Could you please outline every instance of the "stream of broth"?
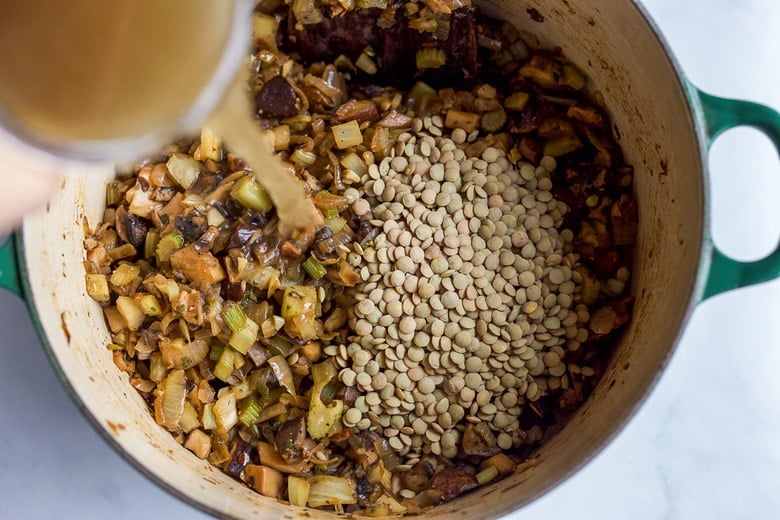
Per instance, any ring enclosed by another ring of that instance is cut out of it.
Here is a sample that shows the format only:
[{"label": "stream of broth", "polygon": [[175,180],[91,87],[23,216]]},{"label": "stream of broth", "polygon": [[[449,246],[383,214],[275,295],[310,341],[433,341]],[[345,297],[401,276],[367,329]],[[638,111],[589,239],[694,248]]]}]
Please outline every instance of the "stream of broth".
[{"label": "stream of broth", "polygon": [[[4,2],[0,33],[0,104],[12,119],[34,133],[63,141],[120,139],[142,135],[152,130],[169,127],[182,119],[209,82],[223,56],[225,43],[232,28],[234,3],[214,0],[25,0]],[[245,91],[236,83],[209,124],[253,169],[273,200],[281,221],[289,228],[305,228],[316,222],[313,205],[305,197],[302,185],[272,156],[272,151],[253,118]]]},{"label": "stream of broth", "polygon": [[239,74],[223,100],[221,105],[209,119],[208,125],[213,132],[221,136],[231,150],[246,161],[253,169],[257,179],[267,191],[273,202],[280,221],[283,225],[282,234],[288,234],[294,229],[310,228],[321,221],[321,214],[314,207],[310,199],[306,197],[302,183],[284,168],[280,161],[273,156],[272,143],[262,132],[252,114],[246,90],[246,74]]}]

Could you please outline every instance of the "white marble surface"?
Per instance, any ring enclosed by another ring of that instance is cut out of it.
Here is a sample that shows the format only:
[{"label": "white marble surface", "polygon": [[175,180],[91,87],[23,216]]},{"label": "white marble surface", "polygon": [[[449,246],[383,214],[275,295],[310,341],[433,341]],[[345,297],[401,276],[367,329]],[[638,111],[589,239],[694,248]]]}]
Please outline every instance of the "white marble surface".
[{"label": "white marble surface", "polygon": [[[559,488],[509,518],[527,520],[551,518],[618,519],[780,519],[780,382],[776,376],[780,361],[780,281],[714,298],[698,307],[678,351],[659,385],[635,419],[599,457]],[[206,517],[157,488],[111,451],[86,422],[62,390],[42,352],[22,303],[4,292],[0,296],[0,474],[0,519],[78,518],[82,519],[199,518]],[[780,3],[775,0],[645,0],[646,7],[655,18],[689,77],[700,87],[714,93],[758,100],[780,110]],[[768,140],[749,130],[737,130],[718,141],[712,153],[715,238],[724,250],[743,259],[757,259],[775,246],[780,232],[780,163]]]}]

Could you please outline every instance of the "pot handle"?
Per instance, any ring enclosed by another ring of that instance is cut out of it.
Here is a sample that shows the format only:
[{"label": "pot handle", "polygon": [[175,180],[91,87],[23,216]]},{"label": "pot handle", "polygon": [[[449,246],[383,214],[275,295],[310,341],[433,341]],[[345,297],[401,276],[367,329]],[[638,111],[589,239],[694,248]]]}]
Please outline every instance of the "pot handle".
[{"label": "pot handle", "polygon": [[12,292],[18,296],[23,297],[21,286],[16,249],[16,242],[17,236],[15,233],[7,237],[4,244],[0,245],[0,287],[4,288]]},{"label": "pot handle", "polygon": [[[750,126],[764,133],[773,143],[780,154],[780,113],[766,106],[751,102],[722,98],[696,90],[703,112],[710,144],[724,131],[739,126]],[[734,260],[723,253],[713,245],[710,261],[710,267],[702,296],[702,300],[726,291],[771,280],[780,276],[780,243],[774,251],[761,260],[746,262]]]}]

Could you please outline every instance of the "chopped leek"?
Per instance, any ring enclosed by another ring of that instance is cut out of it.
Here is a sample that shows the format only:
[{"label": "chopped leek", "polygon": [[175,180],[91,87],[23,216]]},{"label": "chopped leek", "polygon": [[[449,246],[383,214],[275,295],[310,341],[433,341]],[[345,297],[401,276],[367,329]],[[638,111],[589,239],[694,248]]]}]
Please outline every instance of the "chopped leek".
[{"label": "chopped leek", "polygon": [[245,207],[264,214],[271,210],[273,206],[270,196],[262,185],[255,181],[254,176],[250,174],[243,177],[237,181],[231,191],[230,195],[238,202]]},{"label": "chopped leek", "polygon": [[341,165],[348,169],[349,169],[361,176],[367,173],[367,166],[365,162],[358,155],[353,152],[349,152],[343,156],[340,160]]},{"label": "chopped leek", "polygon": [[224,348],[216,365],[213,370],[214,376],[222,381],[226,381],[230,376],[234,369],[235,356],[236,352],[229,348]]},{"label": "chopped leek", "polygon": [[363,143],[363,137],[357,120],[353,120],[342,124],[332,126],[331,129],[335,140],[336,146],[340,149],[344,149],[359,145]]},{"label": "chopped leek", "polygon": [[110,299],[110,292],[106,275],[100,274],[87,274],[85,277],[87,294],[95,300],[100,302],[109,301]]},{"label": "chopped leek", "polygon": [[117,260],[130,257],[136,255],[136,248],[131,244],[127,243],[120,246],[109,249],[107,251],[108,256],[113,260]]},{"label": "chopped leek", "polygon": [[258,421],[259,415],[262,409],[261,405],[259,403],[252,395],[242,400],[239,405],[238,420],[246,426],[250,426]]},{"label": "chopped leek", "polygon": [[232,332],[236,332],[244,327],[247,321],[247,317],[242,307],[237,304],[233,304],[224,308],[222,312],[222,317],[225,323]]},{"label": "chopped leek", "polygon": [[238,421],[238,416],[237,411],[235,394],[231,392],[226,392],[221,395],[214,404],[213,410],[216,422],[218,432],[225,433],[234,427]]},{"label": "chopped leek", "polygon": [[303,167],[308,167],[312,165],[316,162],[317,156],[315,153],[311,152],[299,148],[294,150],[290,157],[291,161],[296,164]]},{"label": "chopped leek", "polygon": [[286,389],[291,395],[296,395],[296,391],[293,376],[288,363],[284,357],[278,355],[270,358],[267,361],[280,385]]},{"label": "chopped leek", "polygon": [[155,402],[155,407],[162,421],[161,425],[165,427],[170,431],[174,432],[178,430],[180,426],[180,421],[184,408],[186,393],[186,377],[184,371],[180,370],[172,370],[160,386],[162,392]]},{"label": "chopped leek", "polygon": [[337,376],[337,369],[331,359],[312,367],[312,375],[314,382],[311,394],[310,408],[307,415],[307,429],[311,437],[316,440],[326,437],[332,427],[341,420],[344,405],[342,400],[333,400],[330,405],[325,405],[321,398],[321,392],[326,385]]},{"label": "chopped leek", "polygon": [[184,246],[184,239],[182,235],[176,232],[173,232],[161,237],[157,245],[155,252],[157,259],[159,263],[165,263],[170,261],[170,257],[172,253]]},{"label": "chopped leek", "polygon": [[150,258],[155,256],[156,251],[160,238],[159,231],[155,228],[151,228],[147,233],[145,238],[144,251],[144,258]]},{"label": "chopped leek", "polygon": [[220,343],[214,343],[211,347],[209,354],[209,358],[211,361],[218,362],[221,356],[225,346]]},{"label": "chopped leek", "polygon": [[329,218],[324,222],[324,226],[329,228],[335,235],[343,230],[347,223],[345,219],[339,216],[335,216],[337,217]]},{"label": "chopped leek", "polygon": [[339,210],[335,208],[330,208],[323,211],[323,215],[326,220],[331,220],[329,219],[337,218],[339,215]]},{"label": "chopped leek", "polygon": [[163,361],[161,352],[157,351],[152,353],[150,357],[149,379],[159,384],[164,380],[167,375],[167,367]]},{"label": "chopped leek", "polygon": [[200,173],[201,164],[193,158],[185,154],[179,153],[173,153],[166,164],[171,177],[184,189],[189,189],[196,181]]},{"label": "chopped leek", "polygon": [[313,339],[317,334],[315,320],[319,303],[316,288],[312,286],[291,286],[286,288],[283,297],[281,314],[285,321],[285,330],[290,334],[306,341]]},{"label": "chopped leek", "polygon": [[311,485],[308,503],[310,507],[320,507],[330,505],[335,505],[337,506],[357,503],[357,499],[355,495],[355,483],[350,478],[322,475],[310,478]]},{"label": "chopped leek", "polygon": [[259,329],[259,325],[247,317],[244,326],[234,332],[231,336],[228,344],[241,354],[246,354],[258,339]]},{"label": "chopped leek", "polygon": [[290,475],[288,478],[288,495],[290,504],[299,507],[305,507],[307,504],[310,492],[311,485],[308,479],[297,477]]},{"label": "chopped leek", "polygon": [[185,401],[183,411],[181,417],[180,422],[182,429],[186,434],[197,428],[201,426],[197,416],[197,412],[193,406],[189,401]]},{"label": "chopped leek", "polygon": [[306,271],[313,280],[319,280],[324,277],[327,272],[325,268],[314,256],[310,256],[307,260],[303,262],[303,266]]},{"label": "chopped leek", "polygon": [[210,207],[207,212],[207,225],[215,227],[219,227],[224,223],[226,219],[218,209],[214,207]]}]

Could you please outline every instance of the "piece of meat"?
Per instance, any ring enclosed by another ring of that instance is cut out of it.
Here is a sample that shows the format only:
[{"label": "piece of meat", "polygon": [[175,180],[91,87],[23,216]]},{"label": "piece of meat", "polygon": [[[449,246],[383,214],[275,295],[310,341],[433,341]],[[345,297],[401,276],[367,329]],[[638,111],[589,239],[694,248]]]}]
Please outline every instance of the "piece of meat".
[{"label": "piece of meat", "polygon": [[474,474],[464,469],[450,466],[446,466],[434,476],[431,482],[431,488],[442,493],[441,502],[448,501],[478,486],[479,485]]}]

